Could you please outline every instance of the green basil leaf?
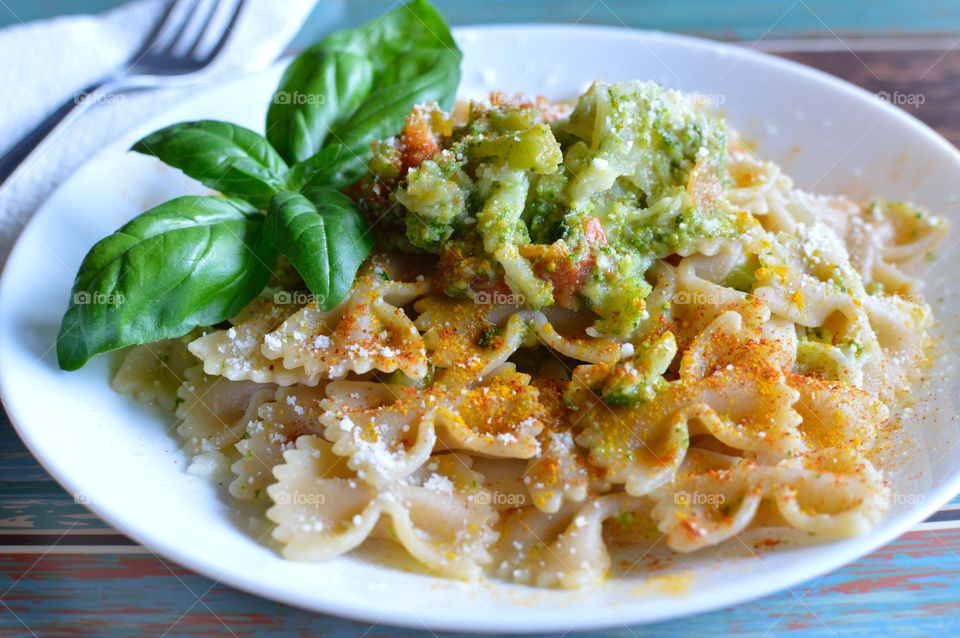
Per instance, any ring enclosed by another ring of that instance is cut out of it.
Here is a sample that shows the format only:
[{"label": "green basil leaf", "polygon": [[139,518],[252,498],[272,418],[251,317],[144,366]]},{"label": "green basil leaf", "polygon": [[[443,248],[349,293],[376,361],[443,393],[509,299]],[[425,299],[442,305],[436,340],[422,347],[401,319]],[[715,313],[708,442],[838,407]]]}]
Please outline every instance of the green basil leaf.
[{"label": "green basil leaf", "polygon": [[319,152],[307,160],[294,165],[288,175],[288,184],[291,190],[305,191],[311,185],[340,189],[354,182],[367,171],[367,161],[362,156],[339,144],[332,144],[325,147]]},{"label": "green basil leaf", "polygon": [[263,289],[277,258],[264,229],[264,216],[246,203],[219,197],[179,197],[145,212],[109,236],[96,243],[83,260],[73,286],[71,302],[61,324],[57,345],[58,362],[63,370],[77,370],[96,354],[132,345],[181,336],[197,326],[212,325],[234,315]]},{"label": "green basil leaf", "polygon": [[376,69],[388,69],[404,56],[412,51],[431,49],[446,50],[459,60],[461,54],[444,19],[436,9],[427,0],[412,0],[357,29],[337,31],[318,43],[329,49],[371,58]]},{"label": "green basil leaf", "polygon": [[288,169],[286,164],[264,137],[253,131],[227,122],[207,120],[176,124],[155,132],[136,143],[131,150],[156,157],[209,187],[227,195],[245,200],[259,208],[266,208],[274,194],[286,188],[285,177]]},{"label": "green basil leaf", "polygon": [[404,119],[415,104],[436,101],[446,109],[452,107],[460,77],[461,54],[441,16],[424,0],[414,0],[362,27],[332,34],[300,55],[290,66],[281,81],[267,116],[268,139],[291,164],[305,161],[329,146],[340,144],[365,162],[369,157],[371,140],[396,134],[402,128]]},{"label": "green basil leaf", "polygon": [[[293,166],[287,180],[292,188],[306,193],[319,188],[344,188],[365,174],[370,155],[370,143],[376,139],[383,139],[396,134],[414,104],[434,101],[445,102],[455,94],[459,81],[459,66],[438,65],[403,84],[389,86],[373,96],[331,135],[340,142],[329,144],[312,157]],[[441,55],[436,52],[425,52],[410,57],[424,59]]]},{"label": "green basil leaf", "polygon": [[345,298],[351,289],[357,271],[372,249],[372,239],[362,218],[350,199],[335,189],[312,191],[312,200],[298,193],[284,191],[273,198],[267,218],[268,230],[273,240],[303,279],[321,307],[326,310],[333,308]]},{"label": "green basil leaf", "polygon": [[370,91],[373,79],[373,68],[369,59],[347,53],[332,55],[321,49],[311,48],[296,58],[286,69],[268,111],[267,135],[271,143],[291,162],[307,159],[318,152],[328,135],[331,126],[341,114],[353,112]]},{"label": "green basil leaf", "polygon": [[372,141],[387,138],[397,134],[402,128],[406,117],[415,104],[437,102],[444,110],[452,108],[460,77],[459,63],[454,65],[443,63],[450,58],[447,51],[428,50],[412,52],[403,59],[396,62],[393,72],[402,78],[400,82],[388,85],[370,94],[369,98],[348,118],[334,127],[331,136],[344,146],[356,150],[369,158],[369,146]]}]

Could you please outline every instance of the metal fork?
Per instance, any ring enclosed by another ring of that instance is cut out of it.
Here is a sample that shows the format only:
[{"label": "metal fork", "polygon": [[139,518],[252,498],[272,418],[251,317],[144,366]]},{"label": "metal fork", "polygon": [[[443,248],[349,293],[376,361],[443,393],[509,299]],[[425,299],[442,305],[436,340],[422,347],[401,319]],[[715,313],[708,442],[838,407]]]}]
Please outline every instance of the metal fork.
[{"label": "metal fork", "polygon": [[92,105],[106,100],[111,96],[134,89],[187,85],[202,79],[227,42],[246,0],[234,0],[232,7],[220,0],[172,0],[144,46],[125,67],[112,72],[93,85],[75,94],[32,131],[19,141],[0,161],[0,185],[4,184],[38,148],[48,144],[84,111]]}]

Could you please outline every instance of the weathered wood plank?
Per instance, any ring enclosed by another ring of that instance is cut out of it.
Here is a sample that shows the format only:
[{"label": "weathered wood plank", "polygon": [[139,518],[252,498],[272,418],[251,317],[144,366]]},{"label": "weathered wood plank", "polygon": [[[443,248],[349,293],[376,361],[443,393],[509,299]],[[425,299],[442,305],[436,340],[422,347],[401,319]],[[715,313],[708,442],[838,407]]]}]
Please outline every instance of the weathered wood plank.
[{"label": "weathered wood plank", "polygon": [[101,521],[82,505],[78,503],[52,479],[33,457],[20,440],[5,414],[0,410],[0,532],[17,532],[27,530],[110,530],[111,528]]},{"label": "weathered wood plank", "polygon": [[[49,555],[38,561],[36,556],[0,556],[0,592],[14,585],[3,599],[12,612],[0,613],[0,632],[15,631],[19,624],[13,613],[40,636],[98,636],[140,634],[159,635],[176,623],[171,635],[285,635],[361,636],[370,625],[319,616],[242,594],[152,556],[108,555]],[[960,531],[913,533],[841,570],[789,591],[731,609],[638,629],[591,633],[591,636],[752,636],[775,635],[821,636],[904,635],[956,635],[960,628],[960,560]],[[377,626],[365,636],[413,636],[421,633]]]}]

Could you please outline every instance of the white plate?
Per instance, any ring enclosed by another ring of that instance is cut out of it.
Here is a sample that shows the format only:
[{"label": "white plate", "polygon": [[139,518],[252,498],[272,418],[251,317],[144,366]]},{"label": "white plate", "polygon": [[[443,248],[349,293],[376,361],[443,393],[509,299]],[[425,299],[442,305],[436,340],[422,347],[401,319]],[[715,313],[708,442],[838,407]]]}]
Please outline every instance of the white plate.
[{"label": "white plate", "polygon": [[[940,371],[917,393],[932,392],[934,400],[920,402],[905,426],[914,441],[886,468],[899,495],[893,512],[870,534],[853,540],[755,555],[744,544],[686,558],[670,567],[681,574],[645,585],[639,579],[616,581],[593,592],[541,591],[496,582],[460,583],[386,567],[367,559],[349,556],[314,565],[284,561],[269,546],[255,541],[212,483],[185,473],[185,458],[170,428],[173,419],[114,394],[108,386],[109,357],[99,357],[78,373],[57,370],[53,344],[75,272],[85,252],[96,241],[144,209],[170,197],[196,189],[189,179],[149,158],[124,152],[136,138],[161,126],[186,119],[222,118],[261,130],[265,109],[281,67],[199,95],[103,151],[59,189],[37,214],[12,253],[0,286],[0,379],[4,403],[22,438],[37,458],[68,491],[88,500],[94,513],[163,556],[237,588],[301,607],[374,622],[440,629],[491,631],[562,631],[648,622],[701,612],[771,593],[835,568],[895,538],[946,502],[960,488],[960,453],[955,447],[955,378],[945,366],[956,362],[954,354],[939,359]],[[761,153],[782,163],[802,186],[821,191],[909,199],[958,220],[955,192],[960,182],[960,163],[956,150],[920,122],[848,84],[801,66],[739,48],[685,37],[614,29],[559,26],[511,26],[459,29],[456,34],[465,52],[463,95],[477,95],[491,88],[570,98],[591,80],[645,78],[711,96],[728,114],[730,121],[758,141]],[[927,294],[941,320],[958,316],[958,299],[945,291],[945,275],[960,265],[949,252],[926,272]],[[945,345],[958,351],[956,329],[942,335]]]}]

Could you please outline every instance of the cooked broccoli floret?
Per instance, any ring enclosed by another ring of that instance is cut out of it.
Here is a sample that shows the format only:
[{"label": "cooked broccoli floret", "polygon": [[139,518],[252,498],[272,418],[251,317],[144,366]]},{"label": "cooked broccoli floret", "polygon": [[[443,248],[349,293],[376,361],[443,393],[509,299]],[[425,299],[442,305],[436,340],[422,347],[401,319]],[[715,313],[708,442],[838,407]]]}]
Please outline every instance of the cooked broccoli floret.
[{"label": "cooked broccoli floret", "polygon": [[405,219],[407,237],[413,245],[431,252],[438,252],[440,245],[452,236],[456,226],[466,215],[466,205],[471,187],[470,181],[459,165],[450,158],[439,157],[437,161],[431,160],[424,161],[420,166],[410,171],[403,187],[395,192],[396,201],[403,205],[408,212]]}]

